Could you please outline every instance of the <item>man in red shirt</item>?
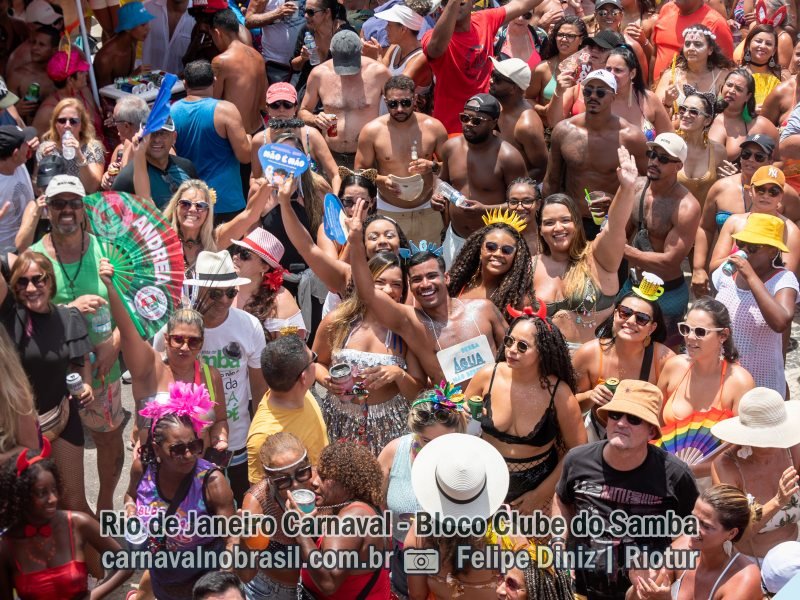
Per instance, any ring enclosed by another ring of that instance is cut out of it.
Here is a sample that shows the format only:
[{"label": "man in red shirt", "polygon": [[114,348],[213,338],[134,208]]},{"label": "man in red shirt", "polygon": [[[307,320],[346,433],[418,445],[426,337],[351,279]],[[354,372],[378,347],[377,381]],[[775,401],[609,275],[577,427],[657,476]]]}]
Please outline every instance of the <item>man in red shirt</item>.
[{"label": "man in red shirt", "polygon": [[653,79],[656,84],[666,69],[670,68],[674,56],[681,50],[684,40],[683,31],[693,25],[702,24],[708,27],[716,36],[716,42],[727,57],[732,59],[733,51],[733,41],[731,32],[725,18],[713,9],[702,0],[676,0],[663,5],[658,18],[653,27],[652,40],[657,52],[653,75]]},{"label": "man in red shirt", "polygon": [[461,125],[458,116],[468,99],[478,93],[487,92],[492,68],[489,57],[494,55],[493,50],[494,38],[500,27],[537,6],[543,0],[512,0],[503,7],[479,11],[472,14],[473,0],[442,0],[443,12],[432,31],[427,32],[422,39],[422,48],[436,78],[433,115],[444,124],[449,134],[462,134]]}]

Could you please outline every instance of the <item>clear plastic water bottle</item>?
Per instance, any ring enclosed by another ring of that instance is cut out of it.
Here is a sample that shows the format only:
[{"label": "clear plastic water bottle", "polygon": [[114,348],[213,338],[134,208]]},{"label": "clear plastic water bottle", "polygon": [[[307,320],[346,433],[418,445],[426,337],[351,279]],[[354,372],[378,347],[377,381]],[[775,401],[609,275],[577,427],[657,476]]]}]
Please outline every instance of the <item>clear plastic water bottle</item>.
[{"label": "clear plastic water bottle", "polygon": [[[737,267],[729,259],[722,265],[722,270],[726,275],[731,276],[737,271]],[[742,258],[743,260],[747,260],[748,256],[746,252],[742,250],[740,250],[735,253],[731,256],[736,256]]]},{"label": "clear plastic water bottle", "polygon": [[112,328],[111,313],[108,305],[102,305],[97,307],[94,313],[89,315],[91,327],[90,340],[96,345],[105,341],[112,335]]},{"label": "clear plastic water bottle", "polygon": [[75,158],[76,154],[75,148],[71,146],[66,146],[65,143],[68,139],[74,139],[74,135],[67,129],[62,136],[62,155],[65,160],[72,160]]},{"label": "clear plastic water bottle", "polygon": [[446,199],[459,207],[464,207],[466,199],[464,195],[459,191],[446,182],[438,179],[435,188],[435,193],[442,195]]},{"label": "clear plastic water bottle", "polygon": [[304,44],[307,48],[309,52],[310,57],[309,59],[312,66],[318,65],[320,61],[319,55],[315,40],[312,33],[310,31],[306,31],[304,38]]}]

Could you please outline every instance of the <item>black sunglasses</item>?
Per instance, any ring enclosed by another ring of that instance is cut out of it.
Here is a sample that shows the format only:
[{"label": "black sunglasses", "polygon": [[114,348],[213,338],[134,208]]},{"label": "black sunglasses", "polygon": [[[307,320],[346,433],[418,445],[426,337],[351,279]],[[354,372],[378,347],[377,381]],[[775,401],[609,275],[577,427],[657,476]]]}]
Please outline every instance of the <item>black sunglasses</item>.
[{"label": "black sunglasses", "polygon": [[198,350],[203,347],[204,337],[177,335],[168,335],[167,338],[172,348],[181,349],[185,343],[190,350]]},{"label": "black sunglasses", "polygon": [[683,116],[688,113],[690,117],[696,118],[701,115],[705,117],[709,116],[707,113],[696,108],[692,107],[680,106],[678,109],[679,116]]},{"label": "black sunglasses", "polygon": [[244,248],[238,247],[231,251],[232,256],[238,256],[240,260],[244,261],[248,261],[253,257],[253,253],[251,251]]},{"label": "black sunglasses", "polygon": [[322,12],[327,9],[305,9],[304,11],[304,15],[312,17],[316,14],[320,12]]},{"label": "black sunglasses", "polygon": [[626,418],[629,424],[633,426],[637,426],[643,423],[643,419],[637,416],[632,415],[625,413],[617,412],[613,412],[609,411],[607,413],[609,420],[620,421],[624,417]]},{"label": "black sunglasses", "polygon": [[610,16],[617,16],[623,12],[619,9],[616,8],[612,9],[601,9],[596,11],[596,13],[599,17],[604,18]]},{"label": "black sunglasses", "polygon": [[59,124],[64,125],[68,123],[73,126],[77,126],[82,121],[78,118],[70,117],[60,117],[55,120]]},{"label": "black sunglasses", "polygon": [[646,157],[651,160],[656,159],[660,164],[676,163],[681,161],[674,159],[668,155],[664,154],[660,154],[656,151],[651,149],[646,152]]},{"label": "black sunglasses", "polygon": [[459,116],[460,122],[463,124],[469,124],[475,127],[479,126],[490,119],[476,116],[472,116],[465,113],[460,113]]},{"label": "black sunglasses", "polygon": [[497,71],[493,71],[490,76],[490,80],[497,82],[503,82],[511,84],[516,85],[512,80],[506,77]]},{"label": "black sunglasses", "polygon": [[292,109],[297,105],[289,101],[284,100],[280,100],[275,102],[267,104],[270,109],[277,110],[281,108],[288,109]]},{"label": "black sunglasses", "polygon": [[754,192],[761,195],[766,194],[773,198],[777,197],[783,193],[783,190],[779,186],[775,185],[771,185],[767,186],[754,186]]},{"label": "black sunglasses", "polygon": [[83,199],[79,198],[66,199],[48,198],[46,202],[49,207],[59,211],[63,210],[68,207],[73,210],[79,210],[84,208],[84,204]]},{"label": "black sunglasses", "polygon": [[238,289],[234,287],[223,290],[224,289],[213,289],[208,292],[209,299],[216,301],[221,299],[223,295],[230,299],[234,299],[238,294]]},{"label": "black sunglasses", "polygon": [[393,110],[400,106],[404,108],[408,108],[412,106],[413,100],[408,98],[404,98],[399,100],[390,100],[386,101],[386,107]]},{"label": "black sunglasses", "polygon": [[187,443],[183,443],[183,442],[170,445],[168,449],[169,453],[172,458],[178,458],[184,456],[188,450],[193,455],[199,455],[203,452],[204,446],[204,441],[199,438]]},{"label": "black sunglasses", "polygon": [[511,349],[516,343],[517,350],[520,354],[524,354],[530,347],[528,343],[524,341],[515,339],[515,338],[509,335],[505,335],[503,341],[504,347],[507,349]]},{"label": "black sunglasses", "polygon": [[440,406],[432,410],[420,409],[414,410],[422,423],[427,423],[434,421],[444,424],[449,423],[451,420],[455,411],[445,407]]},{"label": "black sunglasses", "polygon": [[293,481],[300,483],[308,481],[313,477],[313,470],[311,465],[308,465],[295,470],[293,474],[287,474],[276,477],[270,476],[270,480],[277,490],[285,490],[292,487]]},{"label": "black sunglasses", "polygon": [[625,321],[629,320],[631,316],[635,316],[636,325],[645,326],[649,324],[653,321],[653,317],[642,312],[636,311],[624,305],[619,305],[616,310],[618,315]]},{"label": "black sunglasses", "polygon": [[583,96],[588,99],[594,95],[596,95],[598,99],[603,99],[606,95],[611,93],[611,90],[603,88],[595,88],[583,87]]},{"label": "black sunglasses", "polygon": [[757,253],[766,246],[762,244],[742,243],[736,243],[740,249],[745,251],[748,255],[752,255]]},{"label": "black sunglasses", "polygon": [[509,245],[501,245],[495,242],[489,241],[484,241],[484,247],[488,253],[494,253],[499,249],[503,255],[508,256],[513,255],[516,251],[515,246]]},{"label": "black sunglasses", "polygon": [[740,158],[744,160],[748,160],[752,157],[756,162],[765,162],[769,157],[766,153],[744,149],[740,152]]},{"label": "black sunglasses", "polygon": [[29,284],[33,284],[35,288],[42,288],[46,283],[48,278],[46,273],[35,275],[29,278],[27,277],[19,277],[16,282],[16,287],[20,289],[26,289]]},{"label": "black sunglasses", "polygon": [[312,351],[312,355],[310,360],[303,368],[300,372],[297,377],[298,380],[302,375],[312,364],[316,363],[318,359],[318,355],[316,352]]}]

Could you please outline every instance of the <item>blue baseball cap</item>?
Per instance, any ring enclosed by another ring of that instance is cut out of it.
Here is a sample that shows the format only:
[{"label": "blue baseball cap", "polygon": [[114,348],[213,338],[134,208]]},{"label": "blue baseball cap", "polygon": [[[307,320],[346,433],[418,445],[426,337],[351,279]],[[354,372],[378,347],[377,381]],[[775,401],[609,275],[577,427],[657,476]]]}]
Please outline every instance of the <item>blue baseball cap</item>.
[{"label": "blue baseball cap", "polygon": [[138,26],[148,22],[155,18],[144,6],[142,2],[137,1],[127,3],[120,7],[118,14],[118,25],[115,30],[117,33],[131,30]]}]

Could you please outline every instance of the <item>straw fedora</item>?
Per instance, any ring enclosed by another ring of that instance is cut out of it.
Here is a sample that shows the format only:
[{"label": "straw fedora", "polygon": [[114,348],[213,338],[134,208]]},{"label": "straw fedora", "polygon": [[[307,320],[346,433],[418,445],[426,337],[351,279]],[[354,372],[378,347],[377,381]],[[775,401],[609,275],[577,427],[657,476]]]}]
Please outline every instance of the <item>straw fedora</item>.
[{"label": "straw fedora", "polygon": [[411,473],[412,487],[419,503],[425,511],[434,517],[451,517],[488,518],[496,512],[504,501],[509,485],[509,471],[501,454],[490,444],[478,437],[466,434],[453,433],[441,436],[429,442],[422,448],[414,461]]},{"label": "straw fedora", "polygon": [[219,252],[201,251],[198,256],[195,269],[195,277],[184,281],[186,285],[205,287],[229,288],[250,283],[250,279],[238,276],[230,255],[226,249]]},{"label": "straw fedora", "polygon": [[800,443],[800,401],[785,401],[777,391],[762,387],[757,387],[743,394],[738,407],[739,412],[738,416],[718,422],[711,429],[712,434],[723,441],[738,445],[765,448],[788,448]]},{"label": "straw fedora", "polygon": [[280,262],[284,253],[284,247],[280,241],[272,234],[263,228],[258,227],[241,240],[235,240],[231,242],[254,253],[266,262],[271,268],[276,269],[280,268]]}]

